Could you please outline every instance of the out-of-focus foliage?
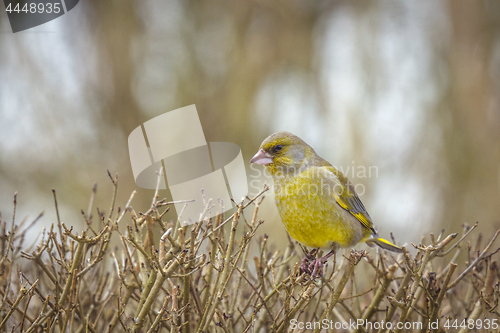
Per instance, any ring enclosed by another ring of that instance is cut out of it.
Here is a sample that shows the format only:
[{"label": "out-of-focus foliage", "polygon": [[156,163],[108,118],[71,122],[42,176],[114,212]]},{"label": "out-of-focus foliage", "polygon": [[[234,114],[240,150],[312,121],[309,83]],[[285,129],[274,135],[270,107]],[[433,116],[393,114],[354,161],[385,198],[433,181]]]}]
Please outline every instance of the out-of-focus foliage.
[{"label": "out-of-focus foliage", "polygon": [[[0,210],[5,214],[13,191],[19,190],[20,210],[34,215],[49,205],[52,187],[59,189],[62,216],[74,226],[85,221],[75,213],[83,205],[93,182],[105,183],[106,169],[120,173],[123,193],[139,190],[136,210],[148,210],[147,190],[137,189],[133,181],[126,143],[130,131],[152,117],[189,104],[197,104],[207,141],[232,141],[241,146],[248,161],[264,137],[277,130],[289,130],[302,137],[335,166],[342,167],[353,181],[367,188],[361,197],[383,234],[393,230],[399,240],[408,241],[406,231],[434,230],[442,227],[459,231],[463,222],[481,221],[487,227],[497,224],[500,213],[500,4],[496,1],[241,1],[87,1],[81,1],[67,16],[26,32],[11,35],[5,14],[0,15]],[[361,167],[376,166],[377,173],[369,177],[356,171]],[[42,222],[47,226],[55,220],[55,211],[48,211]],[[262,209],[275,218],[272,200]],[[250,177],[257,177],[257,171],[249,169]]]}]

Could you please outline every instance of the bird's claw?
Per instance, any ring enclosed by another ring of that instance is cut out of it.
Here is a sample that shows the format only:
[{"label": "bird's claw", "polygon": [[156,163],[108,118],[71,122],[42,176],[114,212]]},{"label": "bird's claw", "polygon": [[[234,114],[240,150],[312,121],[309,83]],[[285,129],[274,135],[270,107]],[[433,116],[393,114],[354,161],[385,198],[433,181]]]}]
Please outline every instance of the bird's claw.
[{"label": "bird's claw", "polygon": [[312,272],[310,274],[313,279],[320,278],[323,276],[324,271],[323,267],[327,265],[327,260],[323,258],[319,258],[312,261],[309,266],[309,270],[310,272],[312,268]]},{"label": "bird's claw", "polygon": [[300,268],[300,271],[303,272],[304,272],[310,275],[311,273],[311,271],[309,269],[309,265],[311,261],[309,257],[307,256],[303,258],[302,261]]},{"label": "bird's claw", "polygon": [[319,278],[323,276],[323,266],[327,267],[326,266],[326,262],[328,261],[323,258],[313,259],[312,260],[306,256],[302,261],[301,268],[301,272],[304,272],[308,274],[314,279]]},{"label": "bird's claw", "polygon": [[324,266],[326,269],[328,259],[334,252],[333,250],[326,255],[326,256],[315,259],[314,255],[318,252],[315,249],[310,252],[306,254],[302,261],[300,269],[301,269],[301,272],[304,272],[310,275],[312,279],[321,278],[324,272]]}]

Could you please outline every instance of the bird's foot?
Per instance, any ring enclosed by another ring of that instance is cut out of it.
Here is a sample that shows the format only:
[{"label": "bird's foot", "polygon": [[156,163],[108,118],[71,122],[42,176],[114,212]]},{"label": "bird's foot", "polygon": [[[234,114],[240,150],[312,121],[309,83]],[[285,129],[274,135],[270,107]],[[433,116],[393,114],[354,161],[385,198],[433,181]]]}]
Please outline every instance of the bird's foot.
[{"label": "bird's foot", "polygon": [[321,278],[323,275],[324,271],[323,267],[326,267],[327,265],[328,258],[335,253],[334,249],[324,256],[316,259],[312,254],[313,252],[316,253],[316,250],[314,250],[307,254],[302,261],[301,268],[301,272],[305,272],[310,275],[312,279]]},{"label": "bird's foot", "polygon": [[317,249],[314,249],[309,252],[306,252],[301,264],[300,270],[302,271],[300,272],[305,272],[309,274],[309,275],[312,273],[309,268],[310,264],[315,260],[315,256],[317,252]]},{"label": "bird's foot", "polygon": [[310,258],[308,258],[307,256],[303,258],[302,261],[300,268],[301,273],[304,272],[311,274],[311,272],[309,270],[309,265],[311,262]]},{"label": "bird's foot", "polygon": [[324,273],[323,267],[325,267],[326,269],[327,263],[327,258],[322,257],[314,260],[310,263],[308,268],[311,273],[310,274],[312,279],[321,278],[323,275],[323,271]]}]

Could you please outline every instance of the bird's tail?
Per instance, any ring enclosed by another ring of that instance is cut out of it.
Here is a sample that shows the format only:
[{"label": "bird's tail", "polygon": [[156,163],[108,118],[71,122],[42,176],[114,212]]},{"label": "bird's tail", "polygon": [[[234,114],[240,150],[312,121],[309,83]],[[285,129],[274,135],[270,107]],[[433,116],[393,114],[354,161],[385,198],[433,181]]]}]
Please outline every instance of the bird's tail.
[{"label": "bird's tail", "polygon": [[382,238],[380,238],[376,236],[372,236],[365,241],[369,246],[373,246],[376,245],[384,249],[394,252],[401,253],[403,252],[401,248],[390,242]]}]

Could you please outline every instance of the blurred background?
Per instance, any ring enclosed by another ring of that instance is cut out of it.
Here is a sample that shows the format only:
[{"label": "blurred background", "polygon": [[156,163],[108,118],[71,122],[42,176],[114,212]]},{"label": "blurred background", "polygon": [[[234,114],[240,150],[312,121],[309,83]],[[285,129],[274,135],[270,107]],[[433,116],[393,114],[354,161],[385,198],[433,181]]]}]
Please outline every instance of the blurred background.
[{"label": "blurred background", "polygon": [[[108,212],[113,188],[105,170],[120,174],[117,205],[123,207],[133,189],[139,191],[131,205],[138,211],[148,210],[154,191],[140,189],[134,184],[126,139],[133,129],[157,115],[191,104],[197,106],[207,141],[225,141],[239,144],[247,163],[263,139],[277,130],[287,130],[303,138],[323,157],[345,172],[355,184],[381,235],[393,232],[398,242],[419,242],[422,233],[461,230],[461,224],[479,221],[481,230],[486,233],[500,226],[500,2],[496,1],[243,1],[110,1],[82,0],[72,11],[58,19],[27,31],[13,34],[3,10],[0,15],[0,209],[4,222],[12,219],[12,196],[18,190],[18,220],[27,215],[34,219],[42,210],[47,211],[39,226],[47,226],[56,221],[51,188],[57,189],[62,219],[67,225],[84,226],[80,210],[86,209],[93,184],[98,183],[96,206]],[[263,206],[264,229],[277,241],[285,235],[272,200],[266,199]],[[263,185],[262,167],[248,167],[249,180],[260,179],[250,185],[250,194],[256,194]],[[168,190],[159,195],[169,197]]]}]

